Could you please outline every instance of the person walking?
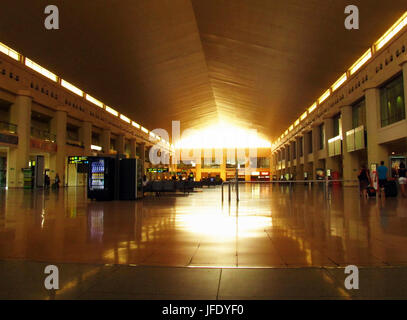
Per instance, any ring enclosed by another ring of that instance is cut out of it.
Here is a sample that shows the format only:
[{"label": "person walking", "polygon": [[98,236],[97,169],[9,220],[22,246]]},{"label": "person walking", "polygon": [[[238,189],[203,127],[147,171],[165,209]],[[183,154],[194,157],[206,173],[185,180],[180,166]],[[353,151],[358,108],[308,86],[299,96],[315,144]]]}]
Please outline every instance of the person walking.
[{"label": "person walking", "polygon": [[377,175],[379,187],[378,185],[378,190],[380,197],[383,193],[384,198],[385,196],[385,188],[387,180],[388,170],[388,168],[384,165],[384,161],[381,161],[380,164],[381,165],[377,167]]},{"label": "person walking", "polygon": [[401,162],[398,169],[399,184],[400,184],[401,193],[403,197],[407,197],[406,192],[406,186],[407,182],[406,173],[406,167],[404,163],[405,162]]},{"label": "person walking", "polygon": [[368,194],[367,189],[371,184],[370,173],[368,169],[367,169],[365,165],[362,165],[361,169],[358,176],[359,183],[360,189],[360,196],[364,196],[362,197],[368,198]]}]

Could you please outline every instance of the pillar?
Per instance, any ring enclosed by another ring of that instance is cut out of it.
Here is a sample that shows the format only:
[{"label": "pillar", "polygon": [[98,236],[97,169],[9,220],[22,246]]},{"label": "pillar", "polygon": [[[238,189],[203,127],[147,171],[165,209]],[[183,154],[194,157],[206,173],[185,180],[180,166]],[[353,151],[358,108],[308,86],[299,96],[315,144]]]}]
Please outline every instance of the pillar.
[{"label": "pillar", "polygon": [[387,166],[387,152],[386,148],[378,143],[378,131],[381,126],[380,121],[380,90],[376,88],[370,88],[365,91],[366,103],[366,115],[367,139],[367,143],[368,163],[369,169],[371,164],[378,164],[382,161],[385,161]]},{"label": "pillar", "polygon": [[102,133],[102,137],[101,141],[103,153],[107,154],[110,153],[110,147],[111,133],[110,129],[104,129]]},{"label": "pillar", "polygon": [[142,173],[143,175],[146,174],[145,171],[145,143],[143,142],[139,144],[140,148],[140,157],[142,168]]},{"label": "pillar", "polygon": [[301,140],[301,136],[297,136],[299,137],[296,137],[296,153],[297,157],[296,174],[296,179],[299,180],[303,180],[304,176],[303,171],[303,166],[301,163],[301,147],[302,149]]},{"label": "pillar", "polygon": [[[353,129],[352,118],[353,120],[352,110],[352,106],[343,106],[341,109],[342,124],[343,144],[342,162],[343,168],[343,180],[356,180],[357,178],[359,166],[359,162],[357,154],[354,152],[347,152],[347,145],[346,132],[347,132]],[[344,183],[344,187],[356,186],[358,185],[357,181],[350,182],[346,181]]]},{"label": "pillar", "polygon": [[303,171],[308,173],[309,177],[307,178],[312,178],[312,174],[313,170],[312,168],[312,164],[310,161],[310,155],[312,140],[310,136],[310,132],[308,132],[304,134],[303,139],[303,144],[304,164],[304,169]]},{"label": "pillar", "polygon": [[136,158],[137,150],[136,151],[137,147],[137,144],[136,139],[131,139],[129,143],[130,143],[130,158]]},{"label": "pillar", "polygon": [[326,168],[324,169],[329,169],[332,171],[339,171],[338,165],[334,158],[333,157],[329,157],[328,146],[328,141],[332,138],[334,137],[334,126],[333,119],[331,118],[326,118],[328,119],[324,119],[325,136],[324,147],[324,153],[326,156]]},{"label": "pillar", "polygon": [[91,122],[85,121],[84,121],[79,131],[80,139],[83,144],[84,148],[84,155],[86,156],[90,156],[92,153],[91,149],[92,141],[92,126]]},{"label": "pillar", "polygon": [[15,102],[10,109],[10,122],[17,125],[18,143],[17,148],[10,148],[8,163],[8,169],[7,186],[11,188],[20,187],[24,187],[24,179],[22,169],[28,167],[30,147],[31,127],[31,114],[32,98],[29,91],[19,91],[19,94],[16,98]]},{"label": "pillar", "polygon": [[51,171],[50,178],[55,180],[56,174],[58,174],[61,182],[61,186],[65,185],[66,148],[67,122],[67,112],[58,110],[56,112],[54,117],[51,121],[51,133],[56,135],[57,150],[56,154],[52,154],[50,157],[50,167]]},{"label": "pillar", "polygon": [[312,129],[312,142],[313,164],[312,179],[316,179],[316,169],[322,167],[321,164],[319,157],[320,143],[319,126],[314,126]]},{"label": "pillar", "polygon": [[220,166],[221,170],[221,179],[224,181],[226,181],[226,177],[227,177],[226,173],[227,155],[227,149],[224,148],[223,150],[222,157],[222,161]]},{"label": "pillar", "polygon": [[119,155],[123,155],[125,152],[125,136],[123,135],[118,135],[117,140],[117,152]]},{"label": "pillar", "polygon": [[407,60],[401,64],[403,72],[403,76],[404,90],[404,95],[405,111],[406,116],[407,114],[407,101],[406,103],[407,97]]}]

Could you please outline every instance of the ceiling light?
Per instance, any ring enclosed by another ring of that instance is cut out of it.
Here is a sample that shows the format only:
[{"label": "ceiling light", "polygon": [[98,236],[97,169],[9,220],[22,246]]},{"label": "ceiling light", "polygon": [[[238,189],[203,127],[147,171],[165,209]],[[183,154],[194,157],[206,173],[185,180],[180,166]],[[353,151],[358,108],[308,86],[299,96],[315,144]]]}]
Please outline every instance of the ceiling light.
[{"label": "ceiling light", "polygon": [[332,90],[333,92],[336,91],[345,81],[346,83],[347,78],[347,74],[345,73],[340,79],[335,82],[336,83],[332,86]]},{"label": "ceiling light", "polygon": [[396,35],[407,25],[407,12],[405,12],[403,16],[382,36],[375,44],[376,51],[380,50],[382,48]]},{"label": "ceiling light", "polygon": [[147,130],[149,129],[147,129],[143,127],[141,127],[141,130],[146,133],[150,132]]},{"label": "ceiling light", "polygon": [[106,111],[117,117],[119,114],[117,111],[112,108],[108,106],[105,106]]},{"label": "ceiling light", "polygon": [[318,103],[321,104],[330,96],[331,93],[329,88],[318,100]]},{"label": "ceiling light", "polygon": [[131,122],[131,120],[127,117],[122,114],[120,115],[120,119],[130,124]]},{"label": "ceiling light", "polygon": [[35,71],[41,74],[51,80],[55,82],[57,82],[57,76],[53,73],[42,67],[36,63],[31,60],[27,58],[25,58],[25,65]]},{"label": "ceiling light", "polygon": [[5,45],[1,43],[0,44],[0,52],[1,52],[7,55],[15,60],[19,61],[20,57],[20,54],[14,50]]},{"label": "ceiling light", "polygon": [[352,75],[358,71],[372,56],[372,52],[370,48],[369,50],[365,52],[365,54],[361,57],[354,63],[350,69],[350,74]]},{"label": "ceiling light", "polygon": [[133,121],[132,122],[132,126],[136,127],[136,128],[140,129],[140,125],[137,123]]},{"label": "ceiling light", "polygon": [[61,80],[61,86],[62,86],[72,92],[78,95],[83,97],[83,91],[74,86],[68,82],[62,79]]},{"label": "ceiling light", "polygon": [[87,94],[86,95],[86,100],[87,100],[92,103],[100,107],[101,108],[103,108],[103,103],[100,101]]}]

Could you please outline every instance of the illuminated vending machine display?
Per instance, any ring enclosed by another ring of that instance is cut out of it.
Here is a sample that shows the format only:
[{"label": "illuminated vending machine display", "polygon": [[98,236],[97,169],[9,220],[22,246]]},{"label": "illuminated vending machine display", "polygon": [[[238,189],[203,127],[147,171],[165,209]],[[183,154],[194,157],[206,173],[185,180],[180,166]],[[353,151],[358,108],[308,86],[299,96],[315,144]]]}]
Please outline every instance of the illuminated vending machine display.
[{"label": "illuminated vending machine display", "polygon": [[88,181],[88,198],[98,200],[114,200],[115,191],[115,159],[106,157],[103,158],[99,157],[89,157],[88,160],[89,164]]},{"label": "illuminated vending machine display", "polygon": [[90,190],[102,190],[104,189],[105,169],[105,161],[102,159],[99,160],[91,163],[91,175],[90,186]]}]

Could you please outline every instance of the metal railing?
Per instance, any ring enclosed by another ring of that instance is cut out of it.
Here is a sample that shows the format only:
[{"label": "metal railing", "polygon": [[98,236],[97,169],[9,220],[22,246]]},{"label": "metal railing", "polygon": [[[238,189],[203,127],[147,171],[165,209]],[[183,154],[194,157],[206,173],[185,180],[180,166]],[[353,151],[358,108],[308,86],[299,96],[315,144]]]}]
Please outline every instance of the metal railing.
[{"label": "metal railing", "polygon": [[14,134],[18,133],[17,132],[17,125],[2,121],[0,121],[0,131],[3,131],[8,132]]},{"label": "metal railing", "polygon": [[296,184],[308,185],[309,189],[314,184],[322,184],[324,187],[324,195],[327,200],[329,196],[329,188],[330,184],[339,183],[346,183],[344,182],[359,184],[358,180],[337,180],[326,179],[322,180],[303,180],[281,181],[226,181],[222,183],[221,188],[221,196],[222,204],[224,201],[224,185],[228,185],[228,201],[231,202],[231,196],[232,192],[231,187],[233,186],[235,187],[236,199],[237,203],[239,200],[239,184],[267,184],[271,185],[275,184],[279,185],[283,184],[287,185],[291,188]]},{"label": "metal railing", "polygon": [[54,143],[56,142],[56,135],[51,133],[50,132],[46,130],[42,130],[34,127],[31,127],[31,135],[32,137],[47,141]]}]

